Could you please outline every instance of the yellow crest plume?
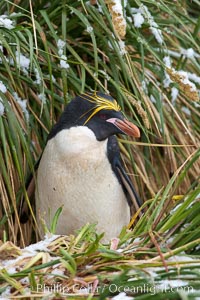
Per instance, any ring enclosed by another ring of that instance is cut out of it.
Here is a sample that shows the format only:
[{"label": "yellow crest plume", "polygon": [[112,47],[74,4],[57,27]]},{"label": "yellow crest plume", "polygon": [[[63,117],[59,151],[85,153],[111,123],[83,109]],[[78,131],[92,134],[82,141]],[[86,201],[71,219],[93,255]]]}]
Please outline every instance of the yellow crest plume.
[{"label": "yellow crest plume", "polygon": [[[109,110],[120,111],[121,109],[116,100],[111,101],[96,94],[97,93],[93,94],[84,93],[86,94],[82,94],[81,97],[82,98],[94,104],[94,108],[91,109],[92,112],[91,113],[85,122],[84,125],[92,118],[95,114],[104,109]],[[88,113],[87,111],[86,113]]]}]

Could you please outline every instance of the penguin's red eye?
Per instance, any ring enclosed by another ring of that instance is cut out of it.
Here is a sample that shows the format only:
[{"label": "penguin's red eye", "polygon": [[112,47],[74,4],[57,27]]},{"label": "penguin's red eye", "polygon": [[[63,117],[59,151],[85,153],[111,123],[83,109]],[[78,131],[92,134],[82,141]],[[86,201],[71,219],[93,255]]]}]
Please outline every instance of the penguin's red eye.
[{"label": "penguin's red eye", "polygon": [[99,117],[104,120],[108,119],[107,118],[106,114],[99,114]]}]

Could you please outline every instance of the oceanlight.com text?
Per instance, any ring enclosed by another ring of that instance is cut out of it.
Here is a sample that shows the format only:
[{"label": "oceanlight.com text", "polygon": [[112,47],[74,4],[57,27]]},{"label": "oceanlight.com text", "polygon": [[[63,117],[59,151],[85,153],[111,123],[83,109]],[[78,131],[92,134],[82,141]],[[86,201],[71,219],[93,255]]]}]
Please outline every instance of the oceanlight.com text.
[{"label": "oceanlight.com text", "polygon": [[80,294],[98,294],[103,292],[106,290],[110,292],[108,293],[115,294],[124,292],[127,294],[149,294],[154,295],[158,293],[175,293],[183,291],[184,292],[188,293],[192,293],[193,291],[193,286],[189,286],[169,287],[169,285],[155,286],[157,285],[146,284],[137,286],[123,285],[117,285],[113,283],[109,285],[103,285],[94,287],[92,284],[90,284],[86,286],[80,286],[79,284],[75,284],[69,287],[65,286],[64,286],[60,283],[56,283],[51,285],[41,284],[37,284],[36,292],[48,293],[52,293],[67,294],[71,293]]}]

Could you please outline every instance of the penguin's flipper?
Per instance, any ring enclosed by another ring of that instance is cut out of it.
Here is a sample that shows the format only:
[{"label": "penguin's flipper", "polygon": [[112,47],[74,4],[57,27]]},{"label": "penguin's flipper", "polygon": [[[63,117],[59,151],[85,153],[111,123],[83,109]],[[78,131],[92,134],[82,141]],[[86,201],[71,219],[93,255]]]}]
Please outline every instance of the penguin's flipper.
[{"label": "penguin's flipper", "polygon": [[141,207],[142,203],[130,179],[126,173],[123,167],[120,154],[120,151],[117,139],[115,136],[112,136],[108,138],[107,151],[108,158],[110,163],[112,167],[112,169],[116,176],[123,189],[126,196],[127,201],[131,209],[131,212],[136,212]]}]

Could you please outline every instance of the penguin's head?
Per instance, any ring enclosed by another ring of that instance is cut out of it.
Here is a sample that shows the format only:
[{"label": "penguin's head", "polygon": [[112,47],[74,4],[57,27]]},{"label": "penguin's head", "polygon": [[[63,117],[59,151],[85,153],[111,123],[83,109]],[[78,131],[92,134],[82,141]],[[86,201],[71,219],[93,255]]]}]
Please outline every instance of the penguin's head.
[{"label": "penguin's head", "polygon": [[63,129],[68,129],[72,127],[79,126],[86,126],[95,133],[96,139],[100,141],[104,140],[110,136],[120,133],[121,134],[125,134],[136,137],[140,137],[140,132],[137,126],[132,123],[126,119],[123,115],[119,106],[115,100],[111,96],[101,93],[97,93],[93,94],[87,93],[76,97],[67,105],[58,122],[53,128],[49,135],[49,140],[53,137],[60,131]]}]

